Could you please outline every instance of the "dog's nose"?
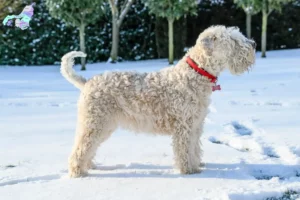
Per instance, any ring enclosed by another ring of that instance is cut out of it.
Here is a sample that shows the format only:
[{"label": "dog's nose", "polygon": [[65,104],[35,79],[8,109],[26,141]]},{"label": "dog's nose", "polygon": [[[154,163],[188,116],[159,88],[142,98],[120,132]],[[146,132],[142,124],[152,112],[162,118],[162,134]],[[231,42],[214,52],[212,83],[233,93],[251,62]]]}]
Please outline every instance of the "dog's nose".
[{"label": "dog's nose", "polygon": [[248,39],[247,38],[247,42],[250,43],[253,48],[256,49],[256,42],[254,40]]}]

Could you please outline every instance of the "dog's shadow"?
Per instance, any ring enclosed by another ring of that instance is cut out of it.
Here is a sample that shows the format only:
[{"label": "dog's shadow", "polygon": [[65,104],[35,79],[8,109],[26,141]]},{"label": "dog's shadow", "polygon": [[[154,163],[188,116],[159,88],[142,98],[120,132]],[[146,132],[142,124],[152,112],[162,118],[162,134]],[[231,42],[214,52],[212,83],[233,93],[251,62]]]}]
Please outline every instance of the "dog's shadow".
[{"label": "dog's shadow", "polygon": [[[183,178],[206,179],[204,178],[225,179],[248,180],[268,180],[276,177],[283,180],[289,179],[289,182],[300,182],[300,165],[265,164],[246,164],[240,163],[230,164],[208,163],[204,166],[201,173],[188,175],[181,175],[171,166],[167,166],[148,164],[132,163],[129,165],[122,165],[122,164],[110,166],[105,166],[99,165],[86,176],[81,178],[122,178]],[[61,179],[68,170],[63,170],[63,174],[55,174],[17,179],[0,182],[0,186],[12,185],[30,182],[47,182]]]},{"label": "dog's shadow", "polygon": [[202,167],[202,172],[195,174],[182,175],[171,166],[156,165],[150,164],[132,163],[128,165],[122,165],[122,164],[110,166],[106,166],[98,165],[87,177],[106,178],[200,178],[210,178],[231,179],[244,180],[249,179],[268,180],[274,177],[278,177],[280,179],[285,179],[293,177],[296,177],[300,179],[300,165],[293,165],[271,164],[250,164],[240,163],[228,164],[210,163],[206,163],[204,167]]}]

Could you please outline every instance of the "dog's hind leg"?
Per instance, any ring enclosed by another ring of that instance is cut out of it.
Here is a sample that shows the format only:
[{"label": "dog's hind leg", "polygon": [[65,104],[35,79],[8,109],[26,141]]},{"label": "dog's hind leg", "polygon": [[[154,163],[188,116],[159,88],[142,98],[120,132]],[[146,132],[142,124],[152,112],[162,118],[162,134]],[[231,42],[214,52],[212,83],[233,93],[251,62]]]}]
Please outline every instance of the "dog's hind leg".
[{"label": "dog's hind leg", "polygon": [[107,126],[103,120],[101,125],[98,124],[93,127],[86,126],[80,127],[71,155],[69,158],[69,177],[78,177],[86,174],[88,169],[92,167],[92,160],[96,153],[98,146],[109,138],[114,130],[114,128]]},{"label": "dog's hind leg", "polygon": [[101,111],[99,115],[94,113],[95,109],[89,109],[94,111],[92,112],[85,112],[85,109],[81,110],[79,108],[79,116],[77,129],[77,133],[74,146],[70,157],[69,158],[69,177],[79,177],[85,174],[90,166],[93,158],[99,145],[109,138],[116,127],[113,120],[108,116],[104,115]]}]

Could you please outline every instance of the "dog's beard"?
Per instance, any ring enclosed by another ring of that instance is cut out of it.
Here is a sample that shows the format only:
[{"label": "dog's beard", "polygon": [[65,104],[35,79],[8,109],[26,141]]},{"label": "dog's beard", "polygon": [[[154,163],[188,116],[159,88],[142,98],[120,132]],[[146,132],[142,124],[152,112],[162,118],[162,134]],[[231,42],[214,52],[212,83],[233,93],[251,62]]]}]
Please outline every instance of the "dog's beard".
[{"label": "dog's beard", "polygon": [[251,48],[244,50],[240,51],[237,57],[232,57],[232,59],[228,67],[230,72],[234,75],[238,75],[250,70],[255,62],[255,51],[251,46]]}]

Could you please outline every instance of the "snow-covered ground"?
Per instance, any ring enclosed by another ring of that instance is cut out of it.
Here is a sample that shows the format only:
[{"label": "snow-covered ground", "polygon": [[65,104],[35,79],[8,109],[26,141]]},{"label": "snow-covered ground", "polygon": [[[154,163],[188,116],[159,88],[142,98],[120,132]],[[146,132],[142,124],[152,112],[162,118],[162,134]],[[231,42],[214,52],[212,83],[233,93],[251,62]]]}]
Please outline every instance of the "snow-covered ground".
[{"label": "snow-covered ground", "polygon": [[[59,66],[29,67],[0,67],[0,200],[7,200],[127,200],[195,200],[210,199],[250,200],[280,197],[287,191],[300,192],[300,49],[293,50],[268,52],[268,59],[258,59],[252,71],[241,76],[233,76],[227,72],[218,79],[223,91],[213,92],[210,113],[206,119],[205,130],[202,140],[205,166],[201,174],[189,175],[181,175],[172,168],[173,158],[171,139],[167,137],[142,134],[137,135],[120,129],[99,149],[96,157],[97,169],[91,171],[86,178],[72,179],[67,178],[67,159],[72,147],[76,120],[76,103],[79,91],[63,78],[59,72]],[[87,65],[88,71],[80,73],[87,77],[109,70],[126,70],[149,71],[158,70],[166,65],[166,59],[140,62],[127,62],[113,65],[104,63]]]}]

